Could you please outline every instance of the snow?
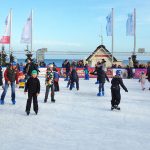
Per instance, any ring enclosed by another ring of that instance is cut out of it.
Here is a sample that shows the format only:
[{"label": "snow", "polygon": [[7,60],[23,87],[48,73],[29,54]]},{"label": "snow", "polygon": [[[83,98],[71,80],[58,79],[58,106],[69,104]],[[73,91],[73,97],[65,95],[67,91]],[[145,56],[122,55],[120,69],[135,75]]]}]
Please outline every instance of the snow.
[{"label": "snow", "polygon": [[101,150],[118,150],[116,149],[125,150],[145,150],[150,148],[150,118],[149,120],[150,113],[150,97],[149,99],[150,92],[148,89],[148,83],[145,91],[142,91],[137,79],[124,79],[124,82],[127,87],[129,92],[127,93],[121,90],[122,98],[120,106],[122,111],[110,111],[110,102],[111,98],[110,87],[110,83],[105,84],[105,97],[97,97],[96,95],[98,91],[98,85],[94,84],[96,79],[91,79],[87,81],[80,79],[80,90],[73,89],[72,91],[66,88],[67,83],[60,78],[60,92],[55,94],[56,103],[50,103],[50,96],[47,104],[43,103],[45,91],[44,78],[40,78],[41,84],[41,93],[38,98],[39,102],[39,112],[36,116],[32,109],[29,116],[26,115],[25,110],[27,95],[24,95],[23,90],[16,88],[16,100],[17,102],[15,106],[11,104],[10,89],[9,87],[5,101],[5,105],[0,105],[0,150]]}]

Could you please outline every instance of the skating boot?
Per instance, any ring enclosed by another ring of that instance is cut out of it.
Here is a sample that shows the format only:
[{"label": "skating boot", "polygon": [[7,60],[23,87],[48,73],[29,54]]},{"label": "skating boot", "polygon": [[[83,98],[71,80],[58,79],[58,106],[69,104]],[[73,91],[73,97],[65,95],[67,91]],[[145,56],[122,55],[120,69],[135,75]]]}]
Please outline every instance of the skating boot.
[{"label": "skating boot", "polygon": [[114,106],[116,110],[120,110],[120,107],[117,105]]},{"label": "skating boot", "polygon": [[102,91],[102,96],[104,96],[104,91]]},{"label": "skating boot", "polygon": [[0,100],[0,104],[3,105],[4,105],[4,100]]},{"label": "skating boot", "polygon": [[98,94],[97,92],[97,96],[102,96],[100,91]]},{"label": "skating boot", "polygon": [[15,105],[16,103],[16,101],[14,100],[12,100],[12,104]]}]

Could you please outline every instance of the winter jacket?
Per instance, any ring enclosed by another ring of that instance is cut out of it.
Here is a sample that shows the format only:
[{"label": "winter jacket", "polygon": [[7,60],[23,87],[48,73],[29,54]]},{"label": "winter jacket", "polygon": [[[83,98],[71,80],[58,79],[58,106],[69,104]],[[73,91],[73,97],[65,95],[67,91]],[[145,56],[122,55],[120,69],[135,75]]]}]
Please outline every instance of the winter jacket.
[{"label": "winter jacket", "polygon": [[54,72],[49,70],[50,69],[47,69],[46,76],[46,80],[45,81],[46,85],[49,85],[50,86],[54,84]]},{"label": "winter jacket", "polygon": [[28,74],[26,75],[31,76],[31,74],[33,70],[37,70],[38,73],[38,69],[36,65],[32,62],[27,64],[26,65],[24,69],[24,74]]},{"label": "winter jacket", "polygon": [[0,68],[0,86],[3,85],[3,79],[2,81],[3,78],[3,74],[1,66]]},{"label": "winter jacket", "polygon": [[57,83],[59,81],[59,77],[60,77],[58,72],[54,71],[54,79]]},{"label": "winter jacket", "polygon": [[16,84],[18,84],[18,77],[19,73],[17,69],[15,69],[7,68],[4,73],[4,77],[6,82],[11,81],[9,82],[14,82],[16,79]]},{"label": "winter jacket", "polygon": [[[116,89],[116,90],[119,90],[120,89],[120,86],[127,92],[128,91],[124,84],[123,84],[123,81],[121,77],[116,75],[116,76],[113,77],[111,81],[111,83],[112,85],[111,85],[111,89]],[[121,85],[119,86],[119,85]]]},{"label": "winter jacket", "polygon": [[77,71],[74,69],[72,69],[70,76],[70,80],[74,81],[78,81],[79,78],[78,77]]},{"label": "winter jacket", "polygon": [[97,75],[97,80],[98,78],[99,83],[105,83],[105,78],[109,83],[109,80],[105,72],[102,68],[102,67],[98,68],[97,67],[97,71],[94,71],[94,75]]},{"label": "winter jacket", "polygon": [[25,88],[25,92],[32,93],[40,93],[40,82],[38,78],[36,78],[30,77],[27,81]]},{"label": "winter jacket", "polygon": [[70,72],[70,63],[68,62],[65,64],[66,72]]}]

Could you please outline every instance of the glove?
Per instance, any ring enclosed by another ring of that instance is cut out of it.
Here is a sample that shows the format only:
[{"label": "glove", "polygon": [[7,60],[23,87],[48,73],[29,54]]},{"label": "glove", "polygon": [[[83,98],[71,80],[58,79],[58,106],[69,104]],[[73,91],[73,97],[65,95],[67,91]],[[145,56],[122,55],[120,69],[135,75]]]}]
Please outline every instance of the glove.
[{"label": "glove", "polygon": [[126,92],[128,92],[127,88],[125,91]]}]

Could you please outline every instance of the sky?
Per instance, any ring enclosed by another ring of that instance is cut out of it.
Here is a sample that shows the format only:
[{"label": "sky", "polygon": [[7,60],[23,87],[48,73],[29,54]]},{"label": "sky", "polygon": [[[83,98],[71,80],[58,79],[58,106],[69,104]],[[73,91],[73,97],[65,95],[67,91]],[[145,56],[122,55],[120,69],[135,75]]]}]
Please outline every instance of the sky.
[{"label": "sky", "polygon": [[[136,49],[140,48],[145,48],[145,52],[150,52],[150,10],[149,8],[150,4],[149,0],[96,0],[31,0],[0,0],[1,4],[0,15],[0,36],[2,36],[4,31],[4,23],[7,15],[8,15],[10,8],[12,8],[12,16],[13,20],[12,25],[12,49],[15,51],[20,51],[22,54],[27,45],[20,43],[21,34],[26,21],[29,16],[32,8],[33,10],[33,47],[34,51],[40,48],[48,48],[48,51],[68,51],[87,52],[91,52],[95,50],[101,43],[100,35],[104,36],[103,37],[103,43],[107,49],[111,51],[111,37],[106,35],[106,16],[110,13],[112,8],[114,8],[114,52],[133,52],[134,41],[132,36],[126,36],[126,22],[128,14],[133,12],[134,8],[136,8],[136,42],[137,40]],[[6,44],[6,50],[8,47]]]}]

